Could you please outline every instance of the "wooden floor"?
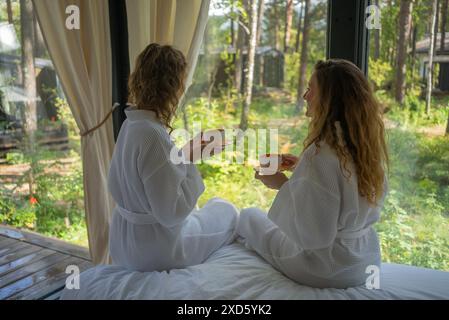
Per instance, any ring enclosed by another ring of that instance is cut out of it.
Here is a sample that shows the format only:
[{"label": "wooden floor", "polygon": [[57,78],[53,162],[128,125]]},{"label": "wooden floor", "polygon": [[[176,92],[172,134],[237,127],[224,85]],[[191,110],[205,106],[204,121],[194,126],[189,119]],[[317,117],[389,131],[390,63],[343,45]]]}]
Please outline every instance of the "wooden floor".
[{"label": "wooden floor", "polygon": [[19,299],[41,299],[52,300],[59,299],[62,290],[65,286],[66,278],[70,275],[65,273],[67,265],[74,265],[78,266],[81,272],[93,266],[90,261],[88,249],[82,247],[73,245],[60,240],[50,238],[34,233],[15,229],[0,224],[0,300]]}]

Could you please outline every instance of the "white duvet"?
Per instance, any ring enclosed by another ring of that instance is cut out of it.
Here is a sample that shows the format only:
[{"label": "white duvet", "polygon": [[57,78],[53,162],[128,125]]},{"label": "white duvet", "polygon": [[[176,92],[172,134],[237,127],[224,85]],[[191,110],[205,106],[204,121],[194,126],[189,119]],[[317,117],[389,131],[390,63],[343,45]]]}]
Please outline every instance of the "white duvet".
[{"label": "white duvet", "polygon": [[209,257],[205,263],[183,269],[178,269],[167,272],[132,272],[117,266],[100,265],[83,272],[80,277],[80,289],[65,289],[60,299],[449,299],[449,272],[440,271],[403,265],[384,263],[381,268],[380,289],[368,289],[364,286],[345,289],[318,289],[300,285],[287,278],[277,271],[254,252],[247,249],[238,242],[222,248]]}]

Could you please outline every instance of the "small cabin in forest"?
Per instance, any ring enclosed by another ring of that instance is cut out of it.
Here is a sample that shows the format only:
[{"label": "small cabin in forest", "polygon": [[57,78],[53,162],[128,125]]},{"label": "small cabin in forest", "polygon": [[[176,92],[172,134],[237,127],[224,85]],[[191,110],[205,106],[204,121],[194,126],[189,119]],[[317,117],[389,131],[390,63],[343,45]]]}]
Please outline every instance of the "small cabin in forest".
[{"label": "small cabin in forest", "polygon": [[[436,82],[436,88],[444,92],[449,92],[449,32],[445,33],[444,47],[441,49],[441,33],[438,33],[437,35],[434,58],[433,57],[434,67],[435,71],[435,64],[439,65],[439,69],[438,74],[434,74]],[[430,45],[430,38],[428,37],[416,43],[416,53],[420,60],[420,73],[423,79],[426,79],[428,74],[428,68],[429,58],[428,54]]]}]

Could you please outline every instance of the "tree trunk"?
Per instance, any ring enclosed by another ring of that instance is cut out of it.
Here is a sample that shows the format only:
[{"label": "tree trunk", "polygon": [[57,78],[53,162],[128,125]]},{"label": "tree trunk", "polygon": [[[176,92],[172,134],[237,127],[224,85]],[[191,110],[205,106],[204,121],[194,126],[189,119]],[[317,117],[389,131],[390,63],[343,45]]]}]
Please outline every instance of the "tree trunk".
[{"label": "tree trunk", "polygon": [[[236,49],[234,77],[234,81],[238,94],[240,94],[242,90],[242,83],[243,63],[243,53],[244,45],[246,41],[246,33],[244,28],[241,24],[245,22],[239,18],[238,23],[238,30],[236,44]],[[245,2],[248,0],[244,0],[244,8],[246,8]]]},{"label": "tree trunk", "polygon": [[403,102],[405,89],[406,66],[407,46],[407,40],[409,37],[411,18],[412,0],[401,0],[400,6],[399,19],[399,36],[397,46],[396,69],[395,94],[395,98],[402,106]]},{"label": "tree trunk", "polygon": [[230,33],[231,37],[230,42],[231,47],[235,48],[236,45],[235,40],[235,32],[234,27],[235,29],[234,18],[234,0],[231,0],[230,15]]},{"label": "tree trunk", "polygon": [[390,65],[394,65],[394,64],[396,57],[395,55],[397,42],[395,40],[392,44],[391,48],[390,49]]},{"label": "tree trunk", "polygon": [[432,82],[433,64],[434,50],[434,46],[435,42],[433,41],[435,34],[435,29],[437,10],[437,0],[433,0],[432,7],[431,23],[430,30],[430,37],[429,35],[430,43],[429,52],[428,73],[426,93],[426,114],[429,115],[430,113],[431,96],[432,90]]},{"label": "tree trunk", "polygon": [[212,107],[212,95],[216,80],[217,72],[218,74],[219,64],[217,63],[213,70],[210,74],[209,80],[208,95],[208,108],[211,109]]},{"label": "tree trunk", "polygon": [[[258,11],[257,33],[256,43],[256,47],[260,45],[263,30],[263,26],[265,7],[264,0],[260,0]],[[259,85],[262,86],[264,85],[264,59],[263,55],[259,55]]]},{"label": "tree trunk", "polygon": [[24,89],[28,99],[25,110],[26,119],[26,128],[27,132],[33,133],[37,128],[36,105],[35,101],[36,95],[36,82],[34,58],[33,37],[34,33],[33,29],[34,25],[32,4],[31,0],[20,0],[21,37],[22,39],[22,66]]},{"label": "tree trunk", "polygon": [[417,31],[418,29],[416,25],[413,27],[412,44],[411,63],[411,78],[413,82],[414,73],[416,58],[416,49]]},{"label": "tree trunk", "polygon": [[278,7],[278,1],[280,0],[274,0],[274,5],[273,3],[274,9],[274,18],[273,16],[274,22],[274,41],[275,41],[274,45],[276,50],[278,50],[280,49],[279,38],[279,26]]},{"label": "tree trunk", "polygon": [[448,136],[449,136],[449,115],[448,113],[448,118],[447,123],[445,135]]},{"label": "tree trunk", "polygon": [[288,50],[290,38],[292,21],[293,15],[293,0],[286,0],[285,22],[284,43],[283,42],[284,47],[284,52],[285,54]]},{"label": "tree trunk", "polygon": [[263,20],[264,16],[265,8],[264,0],[260,0],[258,11],[258,18],[257,35],[256,46],[259,46],[261,42],[261,38],[263,30]]},{"label": "tree trunk", "polygon": [[12,11],[11,0],[6,0],[7,8],[8,22],[9,24],[13,24],[13,15]]},{"label": "tree trunk", "polygon": [[[37,128],[36,90],[36,82],[33,43],[34,30],[33,8],[31,0],[20,0],[20,13],[21,29],[22,51],[22,73],[24,90],[28,100],[25,103],[24,117],[25,123],[24,129],[25,137],[25,151],[29,156],[34,154],[36,142],[35,135]],[[32,160],[30,165],[30,169],[28,173],[28,179],[30,196],[34,194],[33,186],[34,182],[33,167],[34,169],[34,160]],[[31,156],[31,160],[35,157]]]},{"label": "tree trunk", "polygon": [[[374,32],[374,60],[378,60],[380,56],[380,29],[375,29]],[[376,0],[375,3],[376,6],[379,6],[379,0]]]},{"label": "tree trunk", "polygon": [[252,95],[254,72],[255,52],[256,48],[257,28],[257,24],[258,16],[257,18],[258,4],[258,0],[252,0],[251,7],[251,20],[250,39],[249,43],[247,72],[246,76],[245,89],[245,97],[242,110],[240,126],[239,126],[241,130],[246,130],[248,126],[248,116],[251,103],[252,99]]},{"label": "tree trunk", "polygon": [[304,1],[300,0],[300,6],[301,6],[298,18],[297,30],[295,42],[295,52],[299,52],[300,35],[301,31],[301,27],[302,19],[304,8],[303,2]]},{"label": "tree trunk", "polygon": [[449,0],[443,0],[443,3],[441,15],[442,22],[441,23],[441,30],[440,47],[441,51],[444,51],[445,49],[445,35],[447,19],[448,4]]},{"label": "tree trunk", "polygon": [[302,39],[300,60],[299,69],[299,76],[297,94],[296,112],[300,113],[304,105],[304,101],[302,97],[304,91],[306,79],[307,61],[308,47],[310,23],[310,16],[309,12],[310,4],[311,0],[305,0],[304,15],[304,22]]},{"label": "tree trunk", "polygon": [[439,28],[439,16],[440,0],[437,0],[436,14],[435,19],[434,43],[434,48],[435,54],[436,56],[437,46],[437,36]]}]

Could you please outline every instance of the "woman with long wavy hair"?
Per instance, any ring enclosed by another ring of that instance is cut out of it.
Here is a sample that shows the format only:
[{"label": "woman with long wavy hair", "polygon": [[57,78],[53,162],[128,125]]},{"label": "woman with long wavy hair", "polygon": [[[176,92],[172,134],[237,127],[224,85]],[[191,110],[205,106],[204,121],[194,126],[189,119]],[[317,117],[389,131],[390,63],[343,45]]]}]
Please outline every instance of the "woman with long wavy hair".
[{"label": "woman with long wavy hair", "polygon": [[[202,263],[209,255],[222,246],[234,240],[238,214],[238,210],[230,203],[216,197],[207,202],[202,209],[195,209],[198,199],[204,190],[203,180],[194,163],[202,153],[195,151],[193,140],[182,149],[185,162],[172,158],[174,149],[176,154],[182,153],[175,146],[169,134],[180,96],[183,92],[187,65],[183,54],[171,46],[151,43],[137,57],[135,69],[129,78],[129,100],[132,105],[124,110],[127,118],[122,125],[113,154],[108,179],[109,190],[117,205],[114,210],[109,239],[110,253],[114,263],[132,270],[145,271],[163,271]],[[196,149],[205,147],[203,143]]]},{"label": "woman with long wavy hair", "polygon": [[304,142],[304,149],[297,161],[290,179],[281,171],[271,175],[261,175],[257,171],[255,177],[269,187],[279,191],[268,214],[257,208],[242,209],[237,231],[248,247],[254,250],[277,269],[298,283],[321,288],[328,287],[345,288],[364,284],[372,267],[381,265],[380,247],[376,232],[372,226],[380,219],[380,213],[387,191],[388,156],[381,110],[370,85],[362,72],[349,61],[337,59],[317,62],[303,98],[307,101],[307,116],[311,117],[308,135]]}]

